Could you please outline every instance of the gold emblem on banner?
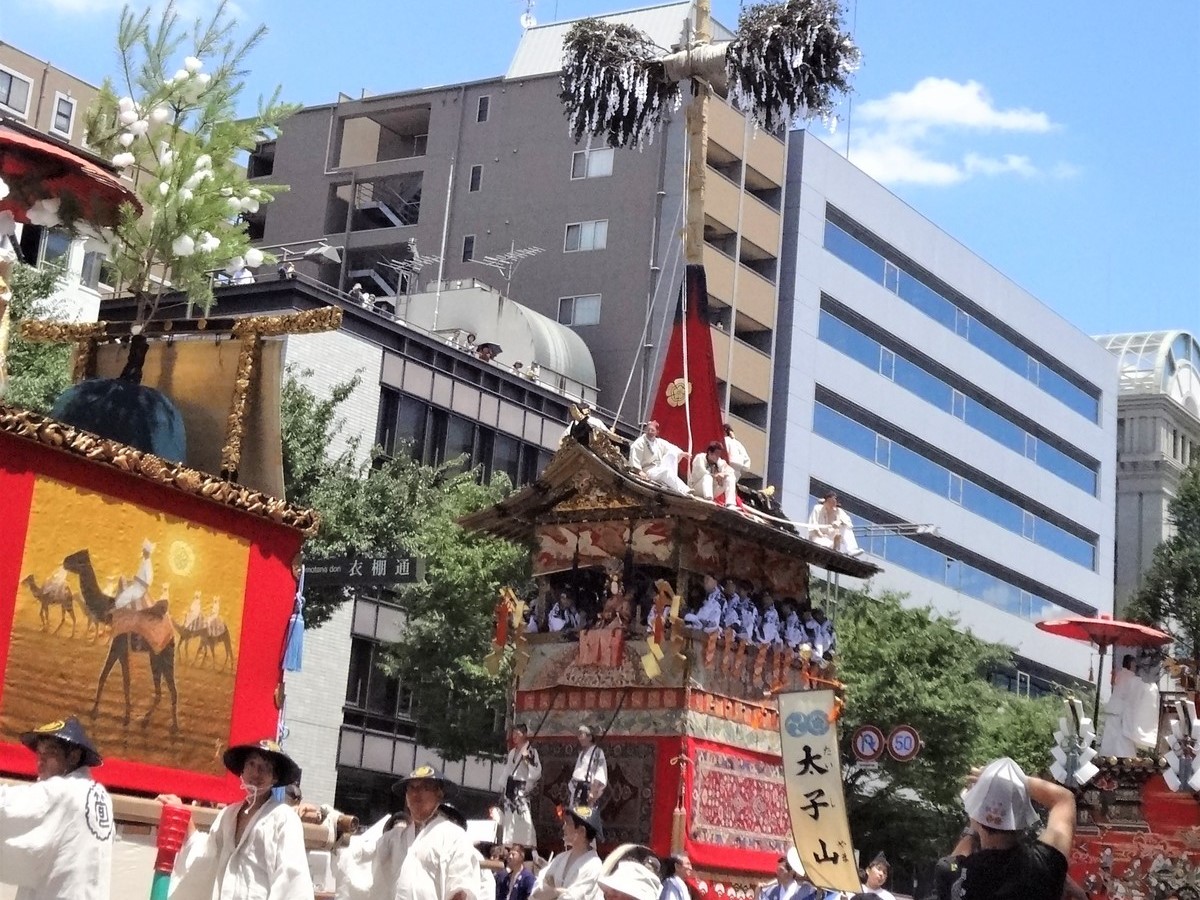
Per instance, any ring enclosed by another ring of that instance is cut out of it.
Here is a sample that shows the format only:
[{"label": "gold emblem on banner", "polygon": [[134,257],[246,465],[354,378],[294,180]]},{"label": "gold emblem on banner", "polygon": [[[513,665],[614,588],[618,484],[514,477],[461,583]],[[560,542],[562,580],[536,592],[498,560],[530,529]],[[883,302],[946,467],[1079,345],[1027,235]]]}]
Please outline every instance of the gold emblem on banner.
[{"label": "gold emblem on banner", "polygon": [[682,378],[677,378],[667,385],[665,392],[668,405],[675,407],[680,407],[684,405],[688,396],[692,393],[693,387],[692,383]]}]

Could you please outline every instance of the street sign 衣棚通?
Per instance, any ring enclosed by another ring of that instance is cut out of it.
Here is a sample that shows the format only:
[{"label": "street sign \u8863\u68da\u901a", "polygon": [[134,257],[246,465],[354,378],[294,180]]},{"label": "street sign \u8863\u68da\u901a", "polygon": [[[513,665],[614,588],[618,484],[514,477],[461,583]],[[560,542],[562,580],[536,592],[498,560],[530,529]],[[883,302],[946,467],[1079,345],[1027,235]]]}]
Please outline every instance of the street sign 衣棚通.
[{"label": "street sign \u8863\u68da\u901a", "polygon": [[305,583],[309,586],[320,586],[337,584],[351,586],[406,584],[417,582],[423,578],[425,566],[423,559],[410,557],[374,556],[352,556],[312,560],[304,562]]}]

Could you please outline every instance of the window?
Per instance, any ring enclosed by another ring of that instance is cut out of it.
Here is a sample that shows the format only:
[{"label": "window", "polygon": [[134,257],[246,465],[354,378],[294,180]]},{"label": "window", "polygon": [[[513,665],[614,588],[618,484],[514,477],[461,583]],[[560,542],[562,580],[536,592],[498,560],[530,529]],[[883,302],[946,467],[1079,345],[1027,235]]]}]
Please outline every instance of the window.
[{"label": "window", "polygon": [[463,238],[462,259],[463,263],[473,260],[474,256],[475,240],[475,235],[468,235]]},{"label": "window", "polygon": [[94,289],[99,287],[101,276],[101,270],[106,258],[105,254],[100,251],[89,250],[84,253],[80,279],[83,286]]},{"label": "window", "polygon": [[966,416],[966,398],[964,394],[956,389],[952,389],[951,396],[951,412],[953,416],[965,420]]},{"label": "window", "polygon": [[572,155],[571,174],[572,180],[612,176],[614,152],[612,148],[598,148],[579,151],[575,151]]},{"label": "window", "polygon": [[846,414],[819,401],[814,406],[813,432],[931,492],[946,497],[963,508],[1062,557],[1094,571],[1096,555],[1096,539],[1069,532],[1055,523],[1022,507],[1018,498],[1003,495],[1003,486],[976,482],[927,456],[932,450],[905,446],[912,436],[890,438]]},{"label": "window", "polygon": [[475,165],[470,168],[469,192],[480,192],[483,168],[483,165]]},{"label": "window", "polygon": [[69,263],[70,252],[72,240],[68,233],[59,229],[46,230],[42,251],[42,262],[61,267],[66,267]]},{"label": "window", "polygon": [[[937,375],[905,357],[906,349],[898,340],[866,323],[854,325],[842,320],[834,310],[841,304],[826,295],[822,300],[818,336],[821,341],[880,374],[932,405],[964,421],[968,426],[1032,461],[1037,465],[1093,496],[1097,493],[1099,464],[1088,459],[1082,452],[1060,449],[1046,437],[1026,430],[1032,426],[1000,400],[982,393],[969,396],[950,383],[959,383],[950,371]],[[979,335],[983,330],[976,319],[971,328],[972,335]],[[884,344],[883,340],[896,340],[896,350]],[[1042,369],[1043,377],[1050,371]]]},{"label": "window", "polygon": [[572,297],[559,298],[558,322],[565,325],[572,326],[594,325],[600,322],[601,294],[591,294]]},{"label": "window", "polygon": [[0,105],[22,117],[26,116],[28,112],[32,81],[11,70],[0,68]]},{"label": "window", "polygon": [[[1100,390],[1082,380],[1076,380],[1055,370],[1056,360],[1039,360],[1020,345],[1020,340],[1006,334],[1004,323],[987,324],[987,313],[981,313],[969,299],[955,297],[955,292],[947,286],[932,287],[921,279],[937,283],[934,276],[909,270],[909,263],[886,258],[887,245],[852,222],[843,227],[827,217],[825,225],[824,246],[826,250],[924,314],[932,318],[1011,370],[1020,374],[1071,409],[1094,422],[1098,420]],[[841,219],[843,215],[830,208],[832,215]]]},{"label": "window", "polygon": [[880,354],[879,373],[890,380],[894,380],[895,376],[895,353],[886,347],[880,346]]},{"label": "window", "polygon": [[875,463],[887,469],[891,464],[891,454],[892,442],[887,438],[876,433],[875,454]]},{"label": "window", "polygon": [[70,97],[56,92],[53,122],[51,126],[52,131],[70,139],[73,125],[76,101]]},{"label": "window", "polygon": [[476,122],[480,123],[488,122],[490,109],[490,95],[480,96],[478,100]]},{"label": "window", "polygon": [[598,220],[585,222],[568,224],[566,228],[564,244],[564,252],[588,251],[605,249],[606,245],[608,220]]}]

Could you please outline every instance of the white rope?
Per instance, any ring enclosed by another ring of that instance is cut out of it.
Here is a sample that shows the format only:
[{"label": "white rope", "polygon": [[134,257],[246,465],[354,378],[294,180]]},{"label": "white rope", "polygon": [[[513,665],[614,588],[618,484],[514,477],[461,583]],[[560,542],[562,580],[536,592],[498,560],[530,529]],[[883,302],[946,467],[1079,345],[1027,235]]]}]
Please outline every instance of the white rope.
[{"label": "white rope", "polygon": [[[670,263],[670,277],[665,279],[660,278],[650,298],[640,339],[639,350],[644,348],[655,311],[659,305],[663,286],[675,284],[682,255],[682,241],[679,236],[680,226],[682,221],[683,207],[682,202],[677,209],[671,228],[666,231],[668,237],[666,258],[674,260]],[[629,374],[611,425],[614,431],[628,396],[638,364],[638,354],[635,355],[629,369]],[[661,346],[666,326],[672,317],[664,315],[655,346]],[[647,411],[640,408],[641,416],[646,417]]]}]

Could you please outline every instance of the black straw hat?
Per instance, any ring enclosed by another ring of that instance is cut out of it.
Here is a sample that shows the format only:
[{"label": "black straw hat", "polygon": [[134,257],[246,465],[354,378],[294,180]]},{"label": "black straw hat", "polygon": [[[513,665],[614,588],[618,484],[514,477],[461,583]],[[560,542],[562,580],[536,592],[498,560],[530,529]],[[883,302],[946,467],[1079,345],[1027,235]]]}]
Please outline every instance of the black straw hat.
[{"label": "black straw hat", "polygon": [[409,783],[416,781],[434,781],[444,790],[449,783],[440,770],[426,764],[417,767],[406,776],[392,786],[393,792],[403,796]]},{"label": "black straw hat", "polygon": [[255,743],[232,746],[223,754],[223,762],[226,768],[234,774],[240,776],[251,753],[259,753],[271,760],[275,768],[275,787],[284,786],[299,782],[301,775],[301,769],[290,757],[285,754],[279,744],[273,740],[264,739]]},{"label": "black straw hat", "polygon": [[580,825],[588,829],[592,839],[603,840],[603,827],[598,808],[584,805],[566,808],[565,812]]},{"label": "black straw hat", "polygon": [[30,731],[19,735],[20,742],[30,750],[36,752],[38,740],[45,738],[53,738],[72,746],[80,748],[83,752],[82,766],[95,767],[102,765],[103,760],[92,744],[79,720],[73,716],[63,720],[59,720],[41,725]]}]

